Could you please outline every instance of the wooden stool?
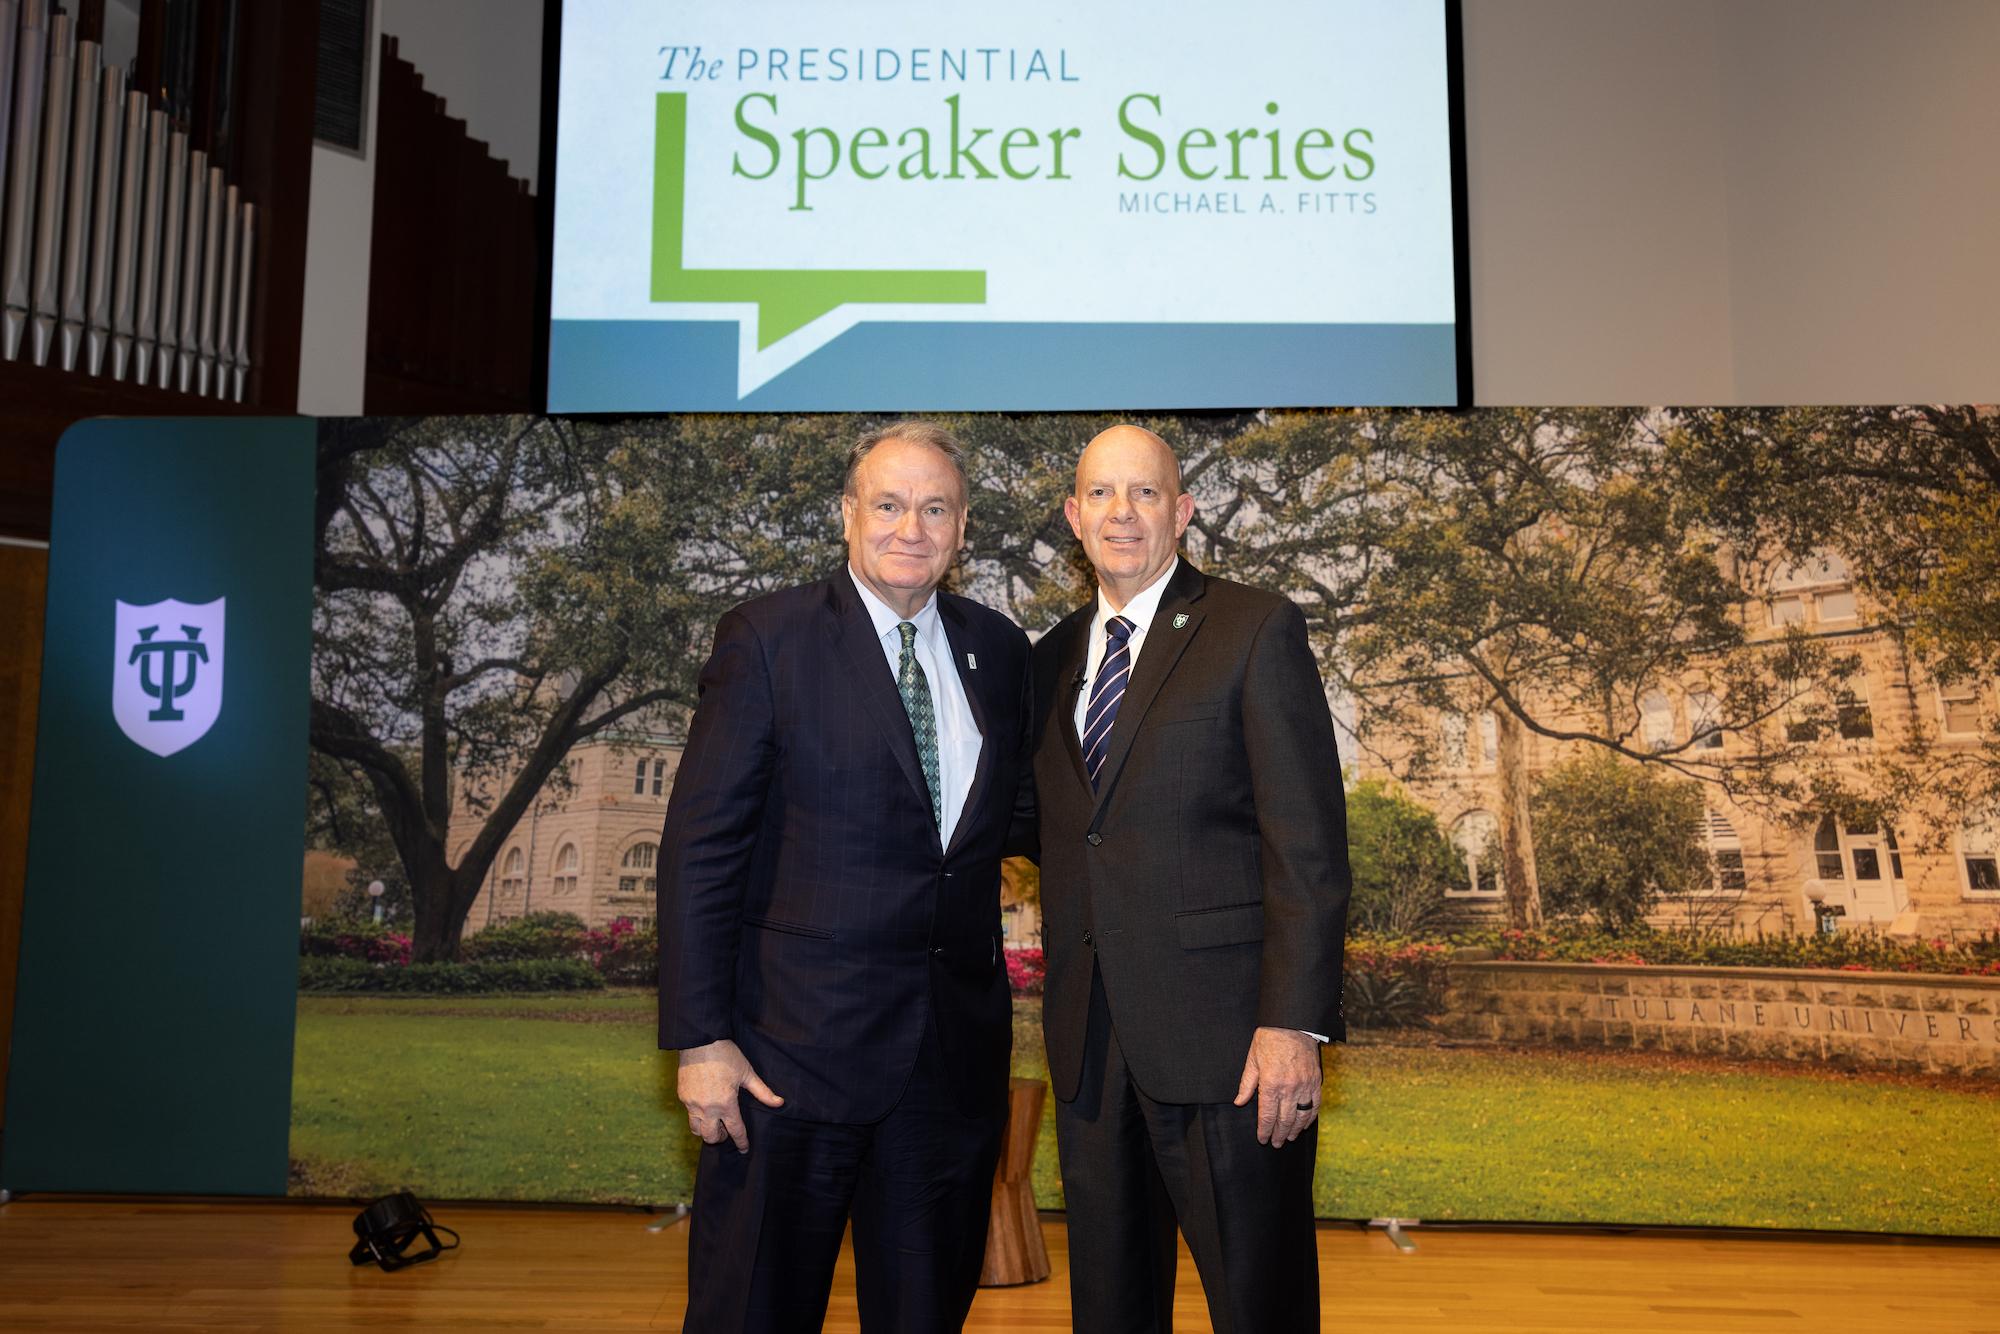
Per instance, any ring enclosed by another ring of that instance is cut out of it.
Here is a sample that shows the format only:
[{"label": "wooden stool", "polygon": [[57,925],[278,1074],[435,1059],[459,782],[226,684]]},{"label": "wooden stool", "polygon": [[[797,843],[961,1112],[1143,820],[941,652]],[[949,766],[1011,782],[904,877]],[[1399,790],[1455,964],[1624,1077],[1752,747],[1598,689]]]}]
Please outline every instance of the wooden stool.
[{"label": "wooden stool", "polygon": [[981,1286],[1011,1286],[1043,1281],[1049,1277],[1051,1268],[1033,1196],[1032,1165],[1047,1086],[1043,1081],[1014,1077],[1010,1082],[1008,1118],[993,1186],[984,1263],[979,1282]]}]

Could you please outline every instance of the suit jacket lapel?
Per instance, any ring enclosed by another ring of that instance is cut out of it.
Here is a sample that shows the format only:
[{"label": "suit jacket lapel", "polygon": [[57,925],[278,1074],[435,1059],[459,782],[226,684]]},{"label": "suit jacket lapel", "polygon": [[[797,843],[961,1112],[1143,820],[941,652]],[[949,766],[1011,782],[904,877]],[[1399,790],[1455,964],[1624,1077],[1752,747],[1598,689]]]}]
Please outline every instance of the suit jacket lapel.
[{"label": "suit jacket lapel", "polygon": [[930,799],[916,751],[913,729],[869,616],[844,566],[830,581],[829,634],[848,669],[848,676],[875,719],[898,763],[928,809]]},{"label": "suit jacket lapel", "polygon": [[1075,723],[1076,700],[1080,689],[1081,675],[1087,661],[1088,643],[1095,605],[1094,601],[1072,615],[1073,627],[1059,659],[1053,723],[1059,731],[1077,777],[1086,792],[1092,790]]},{"label": "suit jacket lapel", "polygon": [[971,784],[954,830],[952,847],[956,847],[966,835],[973,813],[978,810],[990,778],[993,747],[987,742],[991,735],[986,707],[982,698],[978,670],[968,665],[968,653],[973,652],[961,609],[940,593],[939,598],[940,617],[950,649],[951,658],[962,685],[981,739],[979,752]]},{"label": "suit jacket lapel", "polygon": [[[1204,591],[1206,578],[1183,558],[1158,605],[1112,727],[1097,793],[1095,816],[1111,794],[1146,712],[1199,629],[1204,614],[1195,604]],[[1177,625],[1177,617],[1187,618]]]}]

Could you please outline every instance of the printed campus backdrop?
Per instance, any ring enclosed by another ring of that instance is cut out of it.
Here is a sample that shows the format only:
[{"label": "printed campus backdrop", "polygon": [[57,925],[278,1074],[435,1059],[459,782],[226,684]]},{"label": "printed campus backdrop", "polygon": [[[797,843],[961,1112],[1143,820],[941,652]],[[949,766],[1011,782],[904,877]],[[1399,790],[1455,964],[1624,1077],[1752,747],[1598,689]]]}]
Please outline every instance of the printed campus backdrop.
[{"label": "printed campus backdrop", "polygon": [[[1342,733],[1356,890],[1347,1005],[1355,1040],[1330,1052],[1316,1201],[1323,1216],[1692,1224],[2000,1234],[1992,1145],[2000,1131],[2000,469],[2000,420],[1986,410],[1922,409],[1273,412],[1149,420],[1179,451],[1199,507],[1184,550],[1204,570],[1288,591],[1306,610]],[[654,1049],[655,856],[695,681],[719,613],[755,593],[826,573],[844,559],[835,516],[845,448],[874,418],[744,416],[341,421],[321,425],[300,971],[290,1147],[294,1193],[657,1202],[689,1199],[695,1145],[673,1100],[674,1062]],[[1038,631],[1089,595],[1087,576],[1059,512],[1076,452],[1106,421],[1084,415],[950,418],[972,450],[973,523],[957,586]],[[1020,865],[1006,890],[1018,1073],[1040,1074],[1038,881]],[[1037,1197],[1062,1202],[1045,1120]]]},{"label": "printed campus backdrop", "polygon": [[1022,0],[1003,8],[956,9],[914,0],[779,0],[720,8],[644,0],[565,0],[561,37],[548,402],[556,412],[871,410],[899,404],[965,410],[1460,402],[1451,112],[1454,5],[1446,0],[1236,0],[1225,17],[1193,0],[1078,4]]},{"label": "printed campus backdrop", "polygon": [[[1877,409],[1268,413],[1153,420],[1180,451],[1200,510],[1186,550],[1204,568],[1289,591],[1307,612],[1342,732],[1357,901],[1347,1004],[1356,1040],[1330,1054],[1317,1205],[1326,1216],[1713,1224],[1998,1234],[1991,1148],[2000,1125],[2000,753],[1995,692],[2000,576],[2000,427],[1989,410]],[[656,844],[695,676],[723,607],[839,563],[833,505],[857,417],[91,422],[63,444],[21,977],[0,1188],[349,1196],[407,1186],[428,1197],[668,1202],[687,1198],[694,1154],[652,1034]],[[973,453],[974,519],[959,586],[1039,628],[1088,595],[1059,507],[1075,452],[1100,418],[957,418]],[[1018,1070],[1039,1073],[1037,881],[1022,865],[1006,889]],[[1044,1204],[1062,1201],[1045,1139],[1036,1183]]]}]

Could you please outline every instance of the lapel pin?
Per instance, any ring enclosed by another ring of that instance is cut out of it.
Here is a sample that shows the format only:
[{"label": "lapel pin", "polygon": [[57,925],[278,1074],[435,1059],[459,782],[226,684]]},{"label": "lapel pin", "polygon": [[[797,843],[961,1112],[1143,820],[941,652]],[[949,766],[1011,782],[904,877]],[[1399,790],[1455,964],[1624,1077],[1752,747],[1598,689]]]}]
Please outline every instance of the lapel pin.
[{"label": "lapel pin", "polygon": [[1179,613],[1174,616],[1172,624],[1174,629],[1181,629],[1188,623],[1189,617],[1187,613]]},{"label": "lapel pin", "polygon": [[969,670],[977,670],[976,654],[968,652],[966,656],[967,664]]}]

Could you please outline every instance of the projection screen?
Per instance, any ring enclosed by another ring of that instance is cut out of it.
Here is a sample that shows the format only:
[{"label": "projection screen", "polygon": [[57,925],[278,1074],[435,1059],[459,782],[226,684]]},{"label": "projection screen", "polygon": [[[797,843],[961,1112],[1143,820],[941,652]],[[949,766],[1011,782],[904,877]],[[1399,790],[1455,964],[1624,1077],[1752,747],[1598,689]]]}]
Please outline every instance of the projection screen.
[{"label": "projection screen", "polygon": [[1186,409],[1468,402],[1456,155],[1456,7],[1445,0],[1257,0],[1077,6],[1033,0],[995,9],[886,0],[701,6],[682,0],[565,0],[560,29],[548,405],[555,411]]}]

